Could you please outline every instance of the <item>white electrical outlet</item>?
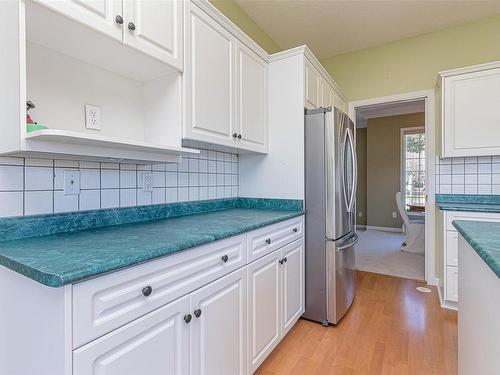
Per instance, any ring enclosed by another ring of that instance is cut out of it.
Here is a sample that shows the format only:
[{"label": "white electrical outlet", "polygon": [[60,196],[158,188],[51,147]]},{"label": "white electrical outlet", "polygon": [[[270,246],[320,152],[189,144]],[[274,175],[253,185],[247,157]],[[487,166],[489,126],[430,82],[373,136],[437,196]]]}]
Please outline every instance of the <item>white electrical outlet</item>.
[{"label": "white electrical outlet", "polygon": [[393,218],[397,218],[397,213],[396,212],[392,212],[392,216]]},{"label": "white electrical outlet", "polygon": [[85,116],[86,128],[88,129],[97,130],[101,130],[101,114],[100,107],[95,105],[85,104]]},{"label": "white electrical outlet", "polygon": [[361,210],[358,214],[359,217],[363,217],[363,213]]},{"label": "white electrical outlet", "polygon": [[78,171],[73,171],[68,170],[64,171],[64,195],[76,195],[80,194],[80,172]]},{"label": "white electrical outlet", "polygon": [[150,172],[143,172],[142,175],[142,191],[145,192],[151,192],[153,191],[152,182],[152,173]]}]

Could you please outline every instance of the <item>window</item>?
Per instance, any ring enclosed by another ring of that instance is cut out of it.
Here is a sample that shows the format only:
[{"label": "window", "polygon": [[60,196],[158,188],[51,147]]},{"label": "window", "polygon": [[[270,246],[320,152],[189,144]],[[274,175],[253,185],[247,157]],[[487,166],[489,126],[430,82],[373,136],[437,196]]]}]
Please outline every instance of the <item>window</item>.
[{"label": "window", "polygon": [[401,180],[402,186],[402,195],[404,200],[404,204],[407,211],[423,211],[426,203],[426,188],[425,184],[426,180],[425,169],[426,164],[425,155],[425,138],[424,127],[406,128],[401,129],[402,158],[401,163],[402,176]]}]

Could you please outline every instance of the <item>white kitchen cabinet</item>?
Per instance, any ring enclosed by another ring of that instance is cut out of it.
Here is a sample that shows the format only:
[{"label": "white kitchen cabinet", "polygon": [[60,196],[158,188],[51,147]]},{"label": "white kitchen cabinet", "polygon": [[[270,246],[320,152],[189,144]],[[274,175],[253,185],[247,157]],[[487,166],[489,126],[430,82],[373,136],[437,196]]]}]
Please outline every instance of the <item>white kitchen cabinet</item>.
[{"label": "white kitchen cabinet", "polygon": [[234,110],[234,60],[235,38],[225,29],[202,10],[193,4],[185,4],[188,8],[186,20],[186,57],[185,66],[186,74],[185,78],[186,110],[184,137],[191,139],[227,146],[235,146],[235,140],[232,133],[236,132]]},{"label": "white kitchen cabinet", "polygon": [[304,287],[305,283],[304,274],[304,245],[303,240],[299,240],[282,248],[281,252],[281,256],[283,260],[281,287],[281,293],[282,299],[281,303],[282,317],[281,324],[283,337],[290,330],[303,313],[305,309],[304,302],[305,294]]},{"label": "white kitchen cabinet", "polygon": [[190,334],[191,374],[246,374],[246,340],[247,322],[246,274],[245,269],[240,269],[190,294],[190,301],[193,319],[190,328]]},{"label": "white kitchen cabinet", "polygon": [[267,104],[268,100],[267,93],[267,62],[242,43],[238,42],[236,52],[236,93],[237,100],[236,121],[237,147],[244,150],[267,152]]},{"label": "white kitchen cabinet", "polygon": [[248,333],[249,373],[253,373],[278,344],[281,338],[280,321],[281,312],[280,310],[281,302],[280,283],[280,268],[281,252],[277,250],[272,253],[263,257],[252,263],[247,267],[248,299]]},{"label": "white kitchen cabinet", "polygon": [[320,88],[321,86],[321,107],[327,108],[328,107],[333,106],[334,102],[334,98],[333,89],[328,83],[325,79],[321,79]]},{"label": "white kitchen cabinet", "polygon": [[249,353],[248,364],[249,372],[253,373],[297,321],[304,312],[304,244],[303,239],[299,239],[250,264],[247,269],[248,281],[248,308],[249,326],[248,339]]},{"label": "white kitchen cabinet", "polygon": [[124,43],[152,56],[160,60],[176,66],[182,67],[183,52],[182,23],[182,10],[183,2],[176,0],[148,1],[147,0],[123,0],[123,17],[124,21],[123,34],[123,39]]},{"label": "white kitchen cabinet", "polygon": [[189,297],[185,296],[129,324],[74,351],[73,356],[73,375],[134,375],[138,374],[147,375],[174,374],[183,375],[189,373],[189,327],[184,318],[189,312]]},{"label": "white kitchen cabinet", "polygon": [[60,13],[72,19],[81,23],[117,40],[122,41],[122,25],[116,22],[116,16],[122,16],[122,0],[96,0],[92,1],[70,0],[59,1],[49,0],[33,0],[36,2]]},{"label": "white kitchen cabinet", "polygon": [[481,156],[486,155],[500,155],[500,114],[498,110],[500,103],[500,61],[466,68],[441,72],[439,85],[441,90],[442,106],[441,110],[442,116],[442,144],[441,157]]},{"label": "white kitchen cabinet", "polygon": [[312,63],[306,58],[304,68],[305,102],[304,106],[308,109],[313,109],[321,107],[320,88],[321,76]]},{"label": "white kitchen cabinet", "polygon": [[66,0],[55,1],[51,0],[35,0],[40,4],[58,12],[80,23],[100,32],[153,57],[182,70],[183,47],[182,26],[182,2],[174,0],[155,1],[139,0],[96,0],[92,1]]}]

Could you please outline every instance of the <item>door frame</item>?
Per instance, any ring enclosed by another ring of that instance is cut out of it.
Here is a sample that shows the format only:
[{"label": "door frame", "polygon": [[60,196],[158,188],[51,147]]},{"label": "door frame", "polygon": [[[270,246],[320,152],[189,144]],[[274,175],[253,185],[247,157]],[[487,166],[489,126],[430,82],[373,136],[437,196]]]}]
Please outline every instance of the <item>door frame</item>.
[{"label": "door frame", "polygon": [[418,100],[424,100],[425,104],[425,125],[424,123],[426,138],[426,180],[427,196],[425,220],[425,281],[430,285],[438,285],[435,271],[436,249],[435,238],[436,234],[435,227],[436,223],[435,194],[435,183],[436,137],[436,117],[435,89],[428,89],[387,96],[377,97],[353,101],[348,102],[348,112],[349,116],[356,125],[356,118],[355,114],[358,107],[373,105],[403,102]]}]

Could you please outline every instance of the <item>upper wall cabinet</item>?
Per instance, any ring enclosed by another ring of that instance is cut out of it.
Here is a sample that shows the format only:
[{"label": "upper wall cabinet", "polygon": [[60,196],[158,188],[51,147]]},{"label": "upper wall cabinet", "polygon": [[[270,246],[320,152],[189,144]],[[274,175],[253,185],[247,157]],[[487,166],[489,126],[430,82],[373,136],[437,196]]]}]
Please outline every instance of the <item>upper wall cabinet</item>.
[{"label": "upper wall cabinet", "polygon": [[34,0],[37,2],[66,16],[128,45],[159,60],[167,63],[181,70],[182,66],[182,2],[174,0],[155,1],[141,0],[97,0],[91,1],[69,0],[60,1],[46,0]]},{"label": "upper wall cabinet", "polygon": [[331,79],[326,71],[320,72],[320,70],[324,70],[317,61],[316,67],[306,56],[304,64],[304,107],[307,109],[324,108],[334,106],[344,111],[347,110],[345,102],[337,92],[335,88],[335,84]]},{"label": "upper wall cabinet", "polygon": [[185,112],[183,137],[188,140],[200,141],[239,150],[263,153],[267,152],[267,64],[265,52],[259,50],[260,54],[256,53],[255,48],[251,48],[246,44],[254,44],[245,35],[226,20],[216,18],[218,13],[208,2],[185,2],[185,30],[186,40],[184,85],[185,103]]},{"label": "upper wall cabinet", "polygon": [[442,125],[442,157],[451,157],[500,155],[500,113],[498,109],[500,105],[500,62],[497,62],[443,72],[440,73],[440,78]]}]

